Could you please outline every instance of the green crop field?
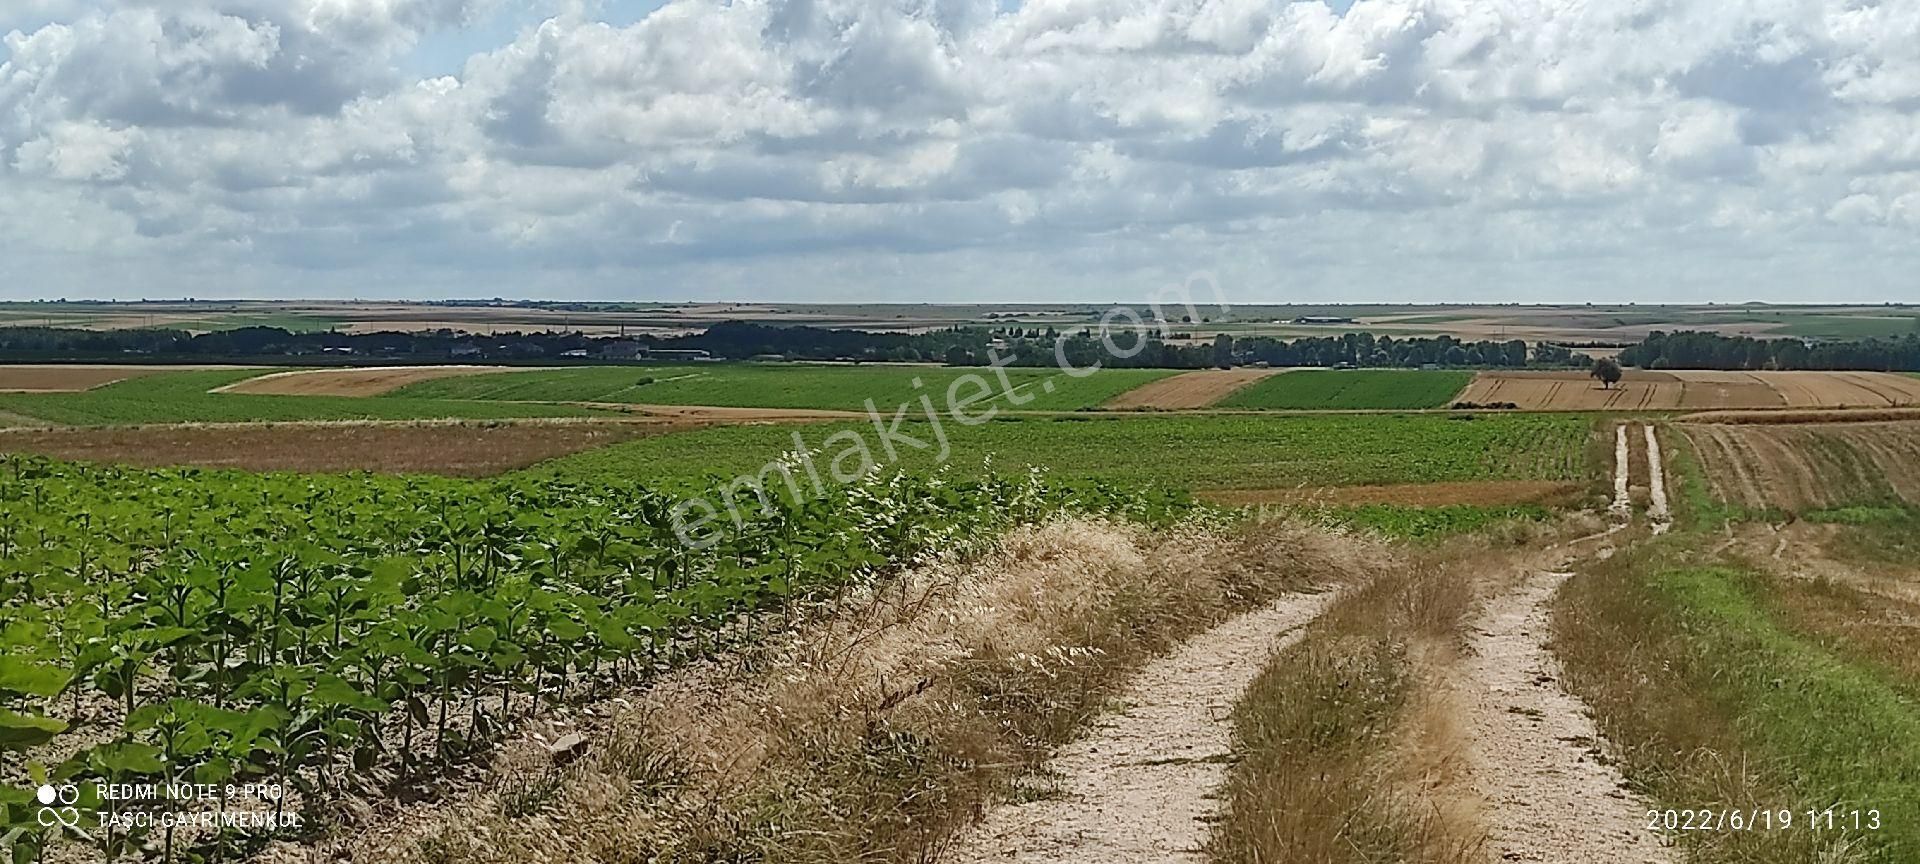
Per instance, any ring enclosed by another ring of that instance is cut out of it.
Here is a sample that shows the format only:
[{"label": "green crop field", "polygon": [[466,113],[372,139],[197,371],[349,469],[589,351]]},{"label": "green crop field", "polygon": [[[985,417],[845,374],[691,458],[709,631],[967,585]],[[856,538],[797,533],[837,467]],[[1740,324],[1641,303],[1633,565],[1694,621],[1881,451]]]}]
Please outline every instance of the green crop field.
[{"label": "green crop field", "polygon": [[[1181,511],[1180,500],[1012,477],[961,484],[897,477],[836,489],[745,525],[707,525],[699,548],[689,547],[670,498],[635,484],[267,474],[133,470],[0,457],[0,596],[7,614],[0,638],[0,752],[10,765],[47,758],[45,773],[87,791],[68,801],[96,817],[125,805],[95,791],[107,785],[177,781],[300,783],[307,803],[357,794],[343,768],[413,779],[444,768],[473,742],[602,681],[632,682],[680,660],[724,648],[723,629],[806,600],[834,599],[934,550],[965,548],[999,531],[1067,509],[1149,520]],[[117,856],[45,857],[51,827],[29,815],[30,788],[0,797],[5,861],[111,860]],[[129,826],[117,841],[175,848],[175,835]],[[204,855],[134,855],[130,860],[208,860]]]},{"label": "green crop field", "polygon": [[12,414],[58,424],[105,425],[180,422],[217,422],[466,418],[471,419],[593,415],[596,411],[572,406],[500,403],[423,399],[373,399],[349,397],[256,395],[208,392],[218,387],[277,370],[254,369],[176,372],[137,378],[78,393],[0,394],[0,417]]},{"label": "green crop field", "polygon": [[1454,370],[1297,370],[1269,377],[1232,394],[1217,406],[1228,408],[1308,410],[1363,409],[1409,410],[1444,407],[1472,380],[1473,372]]},{"label": "green crop field", "polygon": [[[1501,479],[1575,481],[1586,478],[1585,451],[1592,419],[1567,414],[1458,418],[1435,415],[1344,415],[1268,417],[1244,415],[1110,417],[1074,416],[1010,418],[972,427],[943,426],[952,450],[947,462],[963,474],[977,474],[988,461],[998,470],[1040,466],[1064,478],[1113,480],[1132,485],[1156,483],[1192,489],[1277,488],[1304,485],[1390,484]],[[784,452],[796,450],[795,437],[820,454],[820,464],[855,448],[847,433],[857,434],[876,463],[891,462],[872,423],[831,423],[800,426],[730,426],[657,436],[569,456],[529,469],[533,473],[595,478],[613,477],[672,485],[700,483],[711,475],[731,477],[756,472]],[[901,466],[925,470],[936,462],[931,451],[895,445]],[[900,430],[935,447],[931,424],[915,424]]]},{"label": "green crop field", "polygon": [[[1176,372],[1165,370],[1102,370],[1079,380],[1050,369],[1005,369],[1005,388],[993,369],[922,366],[844,366],[753,364],[693,364],[657,367],[588,367],[448,378],[405,386],[386,397],[510,401],[555,401],[814,409],[861,410],[869,398],[886,413],[928,395],[936,406],[946,407],[948,389],[965,376],[985,378],[997,395],[1011,389],[997,404],[1023,410],[1072,410],[1096,406],[1121,393]],[[976,391],[962,383],[961,400]]]}]

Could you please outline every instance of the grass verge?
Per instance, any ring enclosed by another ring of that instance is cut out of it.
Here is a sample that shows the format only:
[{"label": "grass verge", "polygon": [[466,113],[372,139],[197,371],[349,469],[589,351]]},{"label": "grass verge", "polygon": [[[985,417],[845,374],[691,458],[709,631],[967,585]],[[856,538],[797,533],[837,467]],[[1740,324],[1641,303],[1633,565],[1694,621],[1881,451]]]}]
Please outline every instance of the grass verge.
[{"label": "grass verge", "polygon": [[[1568,687],[1592,707],[1601,730],[1619,749],[1625,774],[1661,807],[1790,811],[1795,827],[1784,831],[1680,831],[1677,841],[1694,862],[1912,861],[1920,852],[1920,722],[1911,695],[1878,670],[1787,627],[1769,601],[1788,586],[1740,567],[1702,566],[1685,553],[1698,538],[1685,535],[1604,561],[1570,581],[1556,600],[1554,648],[1565,664]],[[1807,811],[1879,809],[1882,829],[1871,832],[1809,829]]]}]

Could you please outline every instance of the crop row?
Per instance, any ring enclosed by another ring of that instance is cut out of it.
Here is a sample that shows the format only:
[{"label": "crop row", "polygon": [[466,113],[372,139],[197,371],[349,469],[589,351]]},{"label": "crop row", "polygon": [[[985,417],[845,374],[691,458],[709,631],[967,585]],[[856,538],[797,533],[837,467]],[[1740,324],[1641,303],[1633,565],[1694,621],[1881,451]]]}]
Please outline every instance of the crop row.
[{"label": "crop row", "polygon": [[[832,598],[902,563],[990,538],[998,529],[1067,507],[1151,517],[1176,504],[1171,498],[1049,483],[1037,475],[955,481],[940,475],[873,477],[803,501],[778,496],[736,520],[722,520],[715,545],[697,549],[679,541],[670,514],[676,500],[638,484],[525,478],[479,482],[437,478],[130,470],[9,457],[0,462],[0,753],[8,788],[0,830],[16,861],[36,860],[49,844],[92,843],[106,856],[236,855],[272,832],[114,830],[128,809],[163,805],[99,797],[100,784],[263,782],[286,790],[270,806],[312,812],[344,794],[418,793],[443,763],[469,755],[510,726],[586,688],[641,681],[666,666],[711,649],[725,636],[784,622],[798,604]],[[45,826],[27,789],[44,784],[78,787],[81,827]]]}]

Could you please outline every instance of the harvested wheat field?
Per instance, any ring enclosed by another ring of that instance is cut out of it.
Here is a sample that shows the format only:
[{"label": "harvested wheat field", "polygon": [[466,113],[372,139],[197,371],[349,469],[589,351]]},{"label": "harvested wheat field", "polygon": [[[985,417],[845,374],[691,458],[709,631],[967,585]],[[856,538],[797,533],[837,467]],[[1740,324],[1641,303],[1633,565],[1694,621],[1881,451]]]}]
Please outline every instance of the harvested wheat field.
[{"label": "harvested wheat field", "polygon": [[1672,410],[1834,408],[1852,407],[1871,408],[1920,405],[1920,379],[1891,373],[1802,371],[1777,372],[1663,371],[1628,369],[1619,385],[1607,389],[1583,372],[1482,372],[1459,398],[1463,401],[1481,404],[1511,402],[1526,410]]},{"label": "harvested wheat field", "polygon": [[35,393],[80,392],[124,380],[168,372],[238,368],[229,366],[185,366],[87,364],[83,365],[0,365],[0,393]]},{"label": "harvested wheat field", "polygon": [[28,453],[70,460],[126,464],[148,467],[185,466],[261,471],[422,473],[455,476],[485,476],[521,468],[559,456],[685,427],[667,422],[422,422],[394,423],[373,422],[183,425],[46,429],[36,428],[0,430],[0,453]]},{"label": "harvested wheat field", "polygon": [[1378,504],[1420,507],[1454,505],[1493,506],[1524,504],[1564,503],[1578,496],[1582,488],[1577,484],[1546,481],[1486,481],[1352,486],[1310,486],[1270,489],[1203,490],[1194,492],[1196,497],[1209,502],[1230,505],[1285,504],[1339,506]]},{"label": "harvested wheat field", "polygon": [[1620,383],[1608,389],[1584,372],[1487,372],[1479,374],[1458,399],[1478,404],[1513,403],[1525,410],[1670,410],[1678,408],[1785,407],[1785,402],[1776,391],[1757,381],[1733,381],[1711,372],[1712,379],[1690,383],[1675,373],[1629,369]]},{"label": "harvested wheat field", "polygon": [[1726,502],[1756,509],[1777,508],[1789,511],[1900,499],[1920,503],[1920,422],[1893,421],[1838,424],[1679,424],[1702,463],[1717,496]]},{"label": "harvested wheat field", "polygon": [[1201,370],[1159,379],[1125,392],[1109,401],[1102,407],[1119,410],[1142,409],[1190,409],[1210,407],[1233,392],[1272,375],[1286,370],[1243,368],[1227,370]]},{"label": "harvested wheat field", "polygon": [[276,373],[253,378],[218,388],[219,392],[266,395],[367,397],[380,395],[410,384],[443,378],[510,371],[510,367],[488,366],[406,366],[303,370]]},{"label": "harvested wheat field", "polygon": [[1848,407],[1877,408],[1920,405],[1920,379],[1900,374],[1879,372],[1821,372],[1794,371],[1790,372],[1746,372],[1780,392],[1791,408],[1844,408]]}]

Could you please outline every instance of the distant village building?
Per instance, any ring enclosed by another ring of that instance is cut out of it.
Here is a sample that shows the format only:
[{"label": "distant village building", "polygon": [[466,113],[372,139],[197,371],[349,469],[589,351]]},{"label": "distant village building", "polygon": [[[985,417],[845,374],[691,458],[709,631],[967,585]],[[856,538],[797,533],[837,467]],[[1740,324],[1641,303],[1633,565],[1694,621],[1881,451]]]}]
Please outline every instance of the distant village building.
[{"label": "distant village building", "polygon": [[1292,319],[1291,323],[1296,324],[1310,325],[1317,324],[1323,325],[1328,324],[1351,324],[1356,323],[1355,319],[1348,317],[1320,316],[1300,316]]},{"label": "distant village building", "polygon": [[710,352],[700,349],[646,349],[641,352],[641,356],[647,359],[675,361],[712,360]]},{"label": "distant village building", "polygon": [[629,340],[616,340],[607,342],[599,346],[598,355],[601,359],[614,360],[633,360],[640,356],[643,350],[643,346],[637,342]]}]

